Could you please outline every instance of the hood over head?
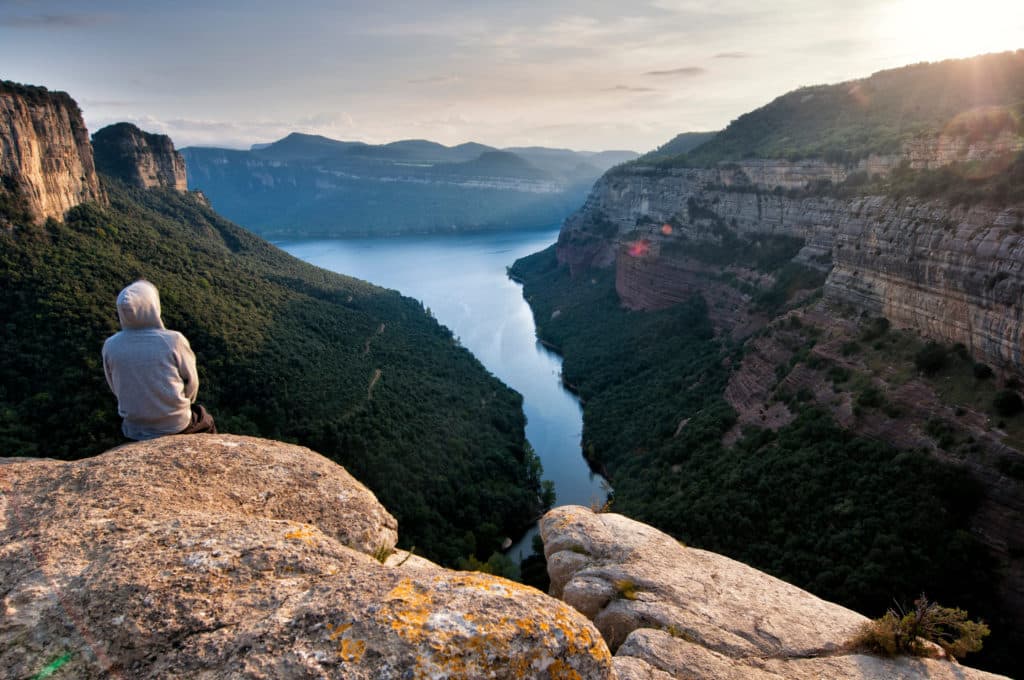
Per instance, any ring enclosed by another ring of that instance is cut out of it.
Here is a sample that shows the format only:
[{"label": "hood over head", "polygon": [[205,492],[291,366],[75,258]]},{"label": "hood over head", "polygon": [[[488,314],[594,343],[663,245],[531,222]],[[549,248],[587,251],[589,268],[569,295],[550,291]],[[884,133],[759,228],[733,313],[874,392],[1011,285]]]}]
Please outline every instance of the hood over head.
[{"label": "hood over head", "polygon": [[129,285],[120,292],[117,299],[117,310],[122,329],[164,328],[161,318],[160,302],[157,288],[151,282],[140,280]]}]

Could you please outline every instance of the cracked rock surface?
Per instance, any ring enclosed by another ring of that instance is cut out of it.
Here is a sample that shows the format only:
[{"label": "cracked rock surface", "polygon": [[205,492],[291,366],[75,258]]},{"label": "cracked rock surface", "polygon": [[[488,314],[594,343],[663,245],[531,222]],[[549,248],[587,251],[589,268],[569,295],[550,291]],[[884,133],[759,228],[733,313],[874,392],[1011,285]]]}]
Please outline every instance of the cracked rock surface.
[{"label": "cracked rock surface", "polygon": [[446,570],[422,558],[399,555],[377,562],[396,543],[396,522],[369,491],[340,467],[306,448],[259,439],[226,435],[190,435],[130,444],[81,461],[21,460],[0,466],[0,666],[3,677],[30,678],[57,668],[60,677],[89,678],[614,678],[610,653],[594,627],[572,608],[534,589],[490,575]]},{"label": "cracked rock surface", "polygon": [[867,619],[858,613],[816,597],[792,585],[720,555],[685,546],[656,529],[617,514],[597,513],[577,505],[553,509],[540,521],[553,593],[591,619],[615,653],[615,666],[620,680],[665,680],[675,678],[719,680],[803,678],[910,679],[922,678],[979,680],[1003,677],[935,659],[884,659],[850,652],[847,643]]}]

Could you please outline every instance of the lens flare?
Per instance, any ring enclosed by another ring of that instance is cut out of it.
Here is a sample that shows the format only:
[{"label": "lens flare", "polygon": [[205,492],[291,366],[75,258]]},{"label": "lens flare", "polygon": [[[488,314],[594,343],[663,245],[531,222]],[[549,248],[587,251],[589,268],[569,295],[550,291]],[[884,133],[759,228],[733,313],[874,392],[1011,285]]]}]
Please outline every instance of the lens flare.
[{"label": "lens flare", "polygon": [[642,257],[648,255],[650,248],[650,243],[646,240],[639,240],[629,243],[627,246],[627,252],[632,257]]}]

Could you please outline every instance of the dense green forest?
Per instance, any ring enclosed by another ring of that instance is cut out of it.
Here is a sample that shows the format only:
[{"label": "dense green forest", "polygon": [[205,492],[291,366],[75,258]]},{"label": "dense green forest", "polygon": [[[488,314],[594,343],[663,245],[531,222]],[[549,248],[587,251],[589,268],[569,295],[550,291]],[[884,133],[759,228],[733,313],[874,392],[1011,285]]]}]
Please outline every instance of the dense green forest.
[{"label": "dense green forest", "polygon": [[[726,554],[869,615],[880,615],[895,601],[910,602],[923,591],[943,603],[967,608],[975,615],[998,621],[998,604],[993,600],[991,566],[966,524],[980,493],[963,472],[916,451],[899,451],[886,443],[857,436],[839,427],[826,412],[794,399],[790,406],[799,417],[777,431],[750,427],[733,446],[723,445],[723,435],[736,423],[736,415],[723,396],[730,366],[742,359],[744,346],[714,337],[702,297],[654,313],[622,309],[615,291],[613,271],[592,269],[574,279],[557,261],[553,248],[519,260],[512,269],[533,309],[540,336],[564,354],[563,375],[584,400],[584,449],[593,462],[608,470],[614,490],[612,509],[659,527],[687,543]],[[1007,666],[1007,631],[994,624],[986,662]],[[725,254],[716,250],[707,255],[721,259]],[[741,258],[743,247],[732,249]]]},{"label": "dense green forest", "polygon": [[[740,116],[710,140],[689,151],[655,160],[659,165],[700,167],[743,158],[822,158],[835,162],[854,162],[869,155],[898,153],[903,142],[920,135],[936,135],[948,129],[958,135],[992,136],[1004,130],[1020,131],[1020,120],[1024,112],[1024,50],[963,59],[919,64],[878,72],[867,78],[831,85],[803,87],[779,97],[762,107]],[[986,114],[979,121],[972,117],[971,111]]]},{"label": "dense green forest", "polygon": [[213,413],[222,432],[257,435],[304,444],[339,462],[375,492],[400,523],[401,543],[448,565],[473,553],[485,560],[504,536],[520,530],[539,513],[540,464],[525,441],[521,398],[488,373],[417,301],[301,262],[215,214],[194,196],[167,190],[134,190],[104,177],[110,207],[86,204],[71,209],[65,222],[34,226],[10,188],[0,193],[0,273],[0,450],[8,456],[42,456],[69,459],[93,455],[122,442],[115,400],[104,381],[99,355],[104,339],[118,329],[114,298],[123,285],[144,276],[161,290],[165,325],[186,334],[197,354],[201,382],[200,399]]}]

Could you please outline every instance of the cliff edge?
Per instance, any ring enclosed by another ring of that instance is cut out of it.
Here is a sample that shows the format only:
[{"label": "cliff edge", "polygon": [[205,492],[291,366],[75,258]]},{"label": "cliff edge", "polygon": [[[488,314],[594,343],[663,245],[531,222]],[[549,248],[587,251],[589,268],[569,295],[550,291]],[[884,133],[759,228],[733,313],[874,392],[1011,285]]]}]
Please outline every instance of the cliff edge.
[{"label": "cliff edge", "polygon": [[[340,467],[306,448],[231,434],[170,437],[122,446],[94,458],[71,462],[36,459],[9,460],[0,466],[0,580],[3,584],[0,664],[16,678],[60,670],[68,677],[157,677],[534,678],[811,677],[998,678],[937,660],[883,660],[839,653],[845,638],[864,618],[726,558],[681,546],[664,534],[623,517],[570,507],[553,511],[542,522],[554,591],[573,607],[525,586],[485,574],[451,571],[394,549],[397,523],[369,491]],[[627,598],[613,595],[625,578],[637,585]],[[619,651],[613,661],[605,640]]]},{"label": "cliff edge", "polygon": [[92,135],[92,141],[97,167],[100,172],[118,178],[130,185],[140,188],[168,188],[183,192],[187,191],[186,166],[182,155],[175,149],[171,138],[166,135],[147,133],[131,123],[118,123],[103,128]]},{"label": "cliff edge", "polygon": [[395,520],[362,485],[340,467],[308,449],[259,439],[225,435],[176,436],[119,447],[99,456],[75,462],[24,460],[0,466],[0,582],[4,583],[0,632],[0,665],[14,677],[31,677],[57,662],[65,677],[335,677],[356,678],[501,677],[612,678],[610,655],[596,630],[576,611],[531,588],[489,575],[445,570],[419,558],[379,562],[392,551],[397,537]]},{"label": "cliff edge", "polygon": [[80,109],[70,96],[62,92],[50,92],[46,88],[22,85],[0,80],[0,156],[0,193],[14,193],[22,200],[33,221],[40,223],[49,218],[61,220],[68,209],[85,201],[105,201],[95,169],[92,149]]}]

